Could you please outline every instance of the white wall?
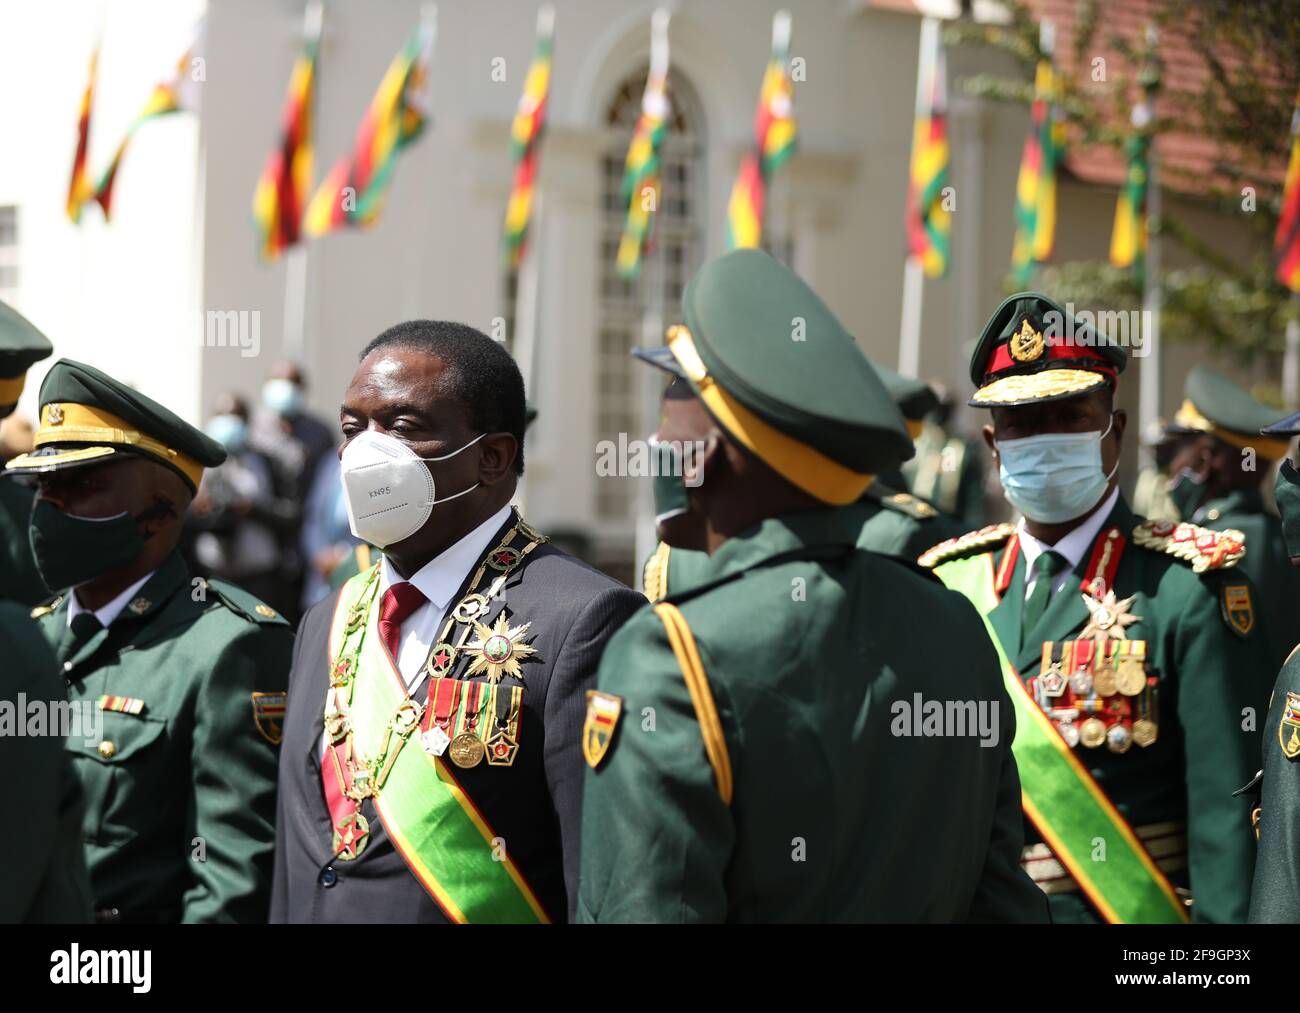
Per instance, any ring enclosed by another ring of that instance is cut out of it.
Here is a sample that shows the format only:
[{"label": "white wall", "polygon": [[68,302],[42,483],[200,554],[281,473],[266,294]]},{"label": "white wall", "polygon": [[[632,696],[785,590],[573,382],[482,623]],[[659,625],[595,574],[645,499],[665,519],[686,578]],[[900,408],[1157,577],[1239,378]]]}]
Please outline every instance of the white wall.
[{"label": "white wall", "polygon": [[[202,0],[44,0],[36,4],[6,0],[0,7],[0,204],[19,205],[19,308],[52,339],[57,355],[89,361],[119,376],[193,419],[198,415],[201,361],[197,342],[182,329],[199,303],[195,271],[199,229],[195,216],[198,121],[190,115],[169,116],[140,129],[126,155],[115,187],[113,223],[104,224],[97,205],[86,209],[79,229],[67,219],[64,209],[76,138],[77,117],[98,21],[102,16],[103,36],[91,138],[90,169],[96,180],[128,125],[144,105],[155,83],[169,76],[203,10]],[[52,359],[34,368],[19,410],[34,416],[38,386]]]}]

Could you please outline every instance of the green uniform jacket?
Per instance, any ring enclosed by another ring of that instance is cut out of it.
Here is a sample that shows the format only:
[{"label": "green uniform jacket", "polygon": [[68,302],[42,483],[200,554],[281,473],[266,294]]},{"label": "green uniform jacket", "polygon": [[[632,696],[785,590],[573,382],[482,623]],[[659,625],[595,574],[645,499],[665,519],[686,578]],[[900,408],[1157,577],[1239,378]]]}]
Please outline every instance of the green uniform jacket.
[{"label": "green uniform jacket", "polygon": [[[63,661],[70,700],[95,702],[105,695],[143,702],[138,712],[104,709],[101,742],[67,741],[86,799],[84,839],[96,910],[119,909],[122,919],[253,922],[267,918],[273,849],[277,756],[293,633],[285,620],[242,590],[220,581],[192,581],[179,555],[171,555],[117,618]],[[66,597],[44,611],[39,623],[57,654],[69,633]]]},{"label": "green uniform jacket", "polygon": [[1265,622],[1263,631],[1271,648],[1271,672],[1279,670],[1300,635],[1300,571],[1290,565],[1280,519],[1267,511],[1258,490],[1238,490],[1226,496],[1206,502],[1193,515],[1192,521],[1217,530],[1236,529],[1244,532],[1247,553],[1236,566],[1249,575],[1259,595],[1257,605]]},{"label": "green uniform jacket", "polygon": [[[808,511],[771,519],[727,542],[710,558],[710,581],[672,596],[694,637],[718,718],[701,718],[658,613],[648,608],[638,612],[608,644],[598,675],[599,690],[623,699],[623,716],[600,763],[586,775],[578,916],[581,921],[1046,921],[1046,903],[1018,865],[1022,836],[1019,781],[1009,750],[1013,721],[991,644],[978,617],[963,599],[888,557],[855,549],[866,511],[856,506]],[[927,701],[976,700],[999,726],[986,748],[976,733],[912,737],[898,731],[899,711],[915,705],[915,693]],[[705,742],[724,742],[734,792],[726,802]]]},{"label": "green uniform jacket", "polygon": [[12,479],[0,476],[0,598],[7,598],[30,607],[48,599],[50,594],[37,571],[28,538],[29,521],[35,493],[32,488]]},{"label": "green uniform jacket", "polygon": [[[877,480],[858,502],[857,507],[863,520],[857,540],[858,547],[886,554],[914,563],[919,555],[939,541],[962,533],[952,519],[940,513],[927,503],[907,493],[896,492]],[[675,549],[662,545],[644,566],[642,590],[654,602],[667,594],[681,591],[704,579],[709,567],[709,555],[703,551]]]},{"label": "green uniform jacket", "polygon": [[983,486],[986,452],[976,439],[969,441],[958,435],[950,436],[940,427],[928,421],[915,441],[916,453],[900,467],[905,485],[915,495],[932,503],[964,530],[981,527],[986,523],[987,511]]},{"label": "green uniform jacket", "polygon": [[7,805],[22,821],[21,833],[10,833],[0,871],[0,923],[29,922],[87,922],[91,915],[91,898],[81,843],[82,803],[80,789],[60,734],[68,726],[54,724],[60,713],[67,713],[64,684],[50,649],[28,617],[28,608],[0,601],[0,642],[4,643],[5,660],[0,669],[0,704],[19,722],[27,722],[34,703],[42,709],[43,733],[37,735],[33,724],[0,729],[0,769],[10,772]]},{"label": "green uniform jacket", "polygon": [[1293,651],[1278,676],[1268,715],[1263,725],[1263,777],[1259,843],[1249,915],[1250,922],[1289,923],[1300,922],[1300,651]]},{"label": "green uniform jacket", "polygon": [[[1150,745],[1115,754],[1106,747],[1075,746],[1075,753],[1127,821],[1135,827],[1186,819],[1193,920],[1212,922],[1242,922],[1246,917],[1254,853],[1243,801],[1231,797],[1255,773],[1259,744],[1258,721],[1268,697],[1259,675],[1269,669],[1268,649],[1256,623],[1243,635],[1230,626],[1224,602],[1225,588],[1246,588],[1251,602],[1256,599],[1247,575],[1236,568],[1195,573],[1190,564],[1167,553],[1134,544],[1133,531],[1139,524],[1121,495],[1098,536],[1098,541],[1116,527],[1127,540],[1113,582],[1117,599],[1136,598],[1127,612],[1140,620],[1125,628],[1128,639],[1147,641],[1147,672],[1158,676],[1158,738]],[[1010,661],[1026,682],[1039,673],[1043,642],[1077,639],[1090,617],[1079,590],[1092,557],[1089,549],[1063,590],[1055,595],[1035,628],[1021,632],[1026,582],[1024,555],[1019,553],[1008,588],[988,618]],[[1054,894],[1051,901],[1054,922],[1095,921],[1099,918],[1080,892]],[[1005,537],[986,553],[996,574],[1008,543]],[[1175,887],[1189,884],[1187,870],[1168,874]],[[1027,824],[1026,843],[1041,840],[1032,825]]]}]

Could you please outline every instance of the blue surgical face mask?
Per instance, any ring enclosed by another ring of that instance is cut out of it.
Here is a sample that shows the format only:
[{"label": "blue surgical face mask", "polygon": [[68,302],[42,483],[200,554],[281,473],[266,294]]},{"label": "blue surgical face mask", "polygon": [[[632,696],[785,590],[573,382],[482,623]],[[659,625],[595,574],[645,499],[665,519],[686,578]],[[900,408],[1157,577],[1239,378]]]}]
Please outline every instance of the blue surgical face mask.
[{"label": "blue surgical face mask", "polygon": [[206,428],[207,435],[223,445],[229,453],[239,453],[247,445],[247,425],[241,417],[233,414],[223,414],[214,416],[210,419]]},{"label": "blue surgical face mask", "polygon": [[1113,416],[1110,424],[1104,432],[1052,433],[996,442],[1000,463],[1000,477],[1007,500],[1028,519],[1041,523],[1060,523],[1081,517],[1097,505],[1119,465],[1107,475],[1102,469],[1101,444],[1113,424]]},{"label": "blue surgical face mask", "polygon": [[262,390],[263,404],[272,411],[283,416],[295,415],[301,408],[303,403],[303,391],[299,385],[287,379],[281,378],[275,378],[265,381]]}]

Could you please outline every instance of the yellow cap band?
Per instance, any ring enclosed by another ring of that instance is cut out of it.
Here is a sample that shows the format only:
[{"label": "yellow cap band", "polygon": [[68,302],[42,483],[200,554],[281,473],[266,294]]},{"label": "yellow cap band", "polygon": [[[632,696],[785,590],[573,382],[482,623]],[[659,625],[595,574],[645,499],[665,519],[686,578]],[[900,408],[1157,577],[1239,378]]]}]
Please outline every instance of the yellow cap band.
[{"label": "yellow cap band", "polygon": [[1288,455],[1291,439],[1265,436],[1261,435],[1252,437],[1237,433],[1218,425],[1201,413],[1190,399],[1185,399],[1175,415],[1174,421],[1180,426],[1212,435],[1238,448],[1254,450],[1258,456],[1270,461],[1277,461]]},{"label": "yellow cap band", "polygon": [[9,405],[17,402],[25,386],[26,372],[16,377],[10,378],[0,378],[0,405]]},{"label": "yellow cap band", "polygon": [[689,379],[697,386],[700,398],[719,423],[736,439],[779,474],[805,492],[821,501],[837,505],[846,505],[858,499],[873,482],[875,475],[856,472],[832,460],[810,446],[776,429],[760,419],[725,391],[709,374],[699,355],[689,331],[684,326],[675,326],[668,331],[668,348]]},{"label": "yellow cap band", "polygon": [[104,410],[70,402],[53,402],[42,406],[40,425],[33,439],[33,447],[72,442],[112,446],[127,446],[142,451],[171,465],[180,471],[197,487],[200,483],[204,468],[193,458],[153,438],[134,429],[123,419]]}]

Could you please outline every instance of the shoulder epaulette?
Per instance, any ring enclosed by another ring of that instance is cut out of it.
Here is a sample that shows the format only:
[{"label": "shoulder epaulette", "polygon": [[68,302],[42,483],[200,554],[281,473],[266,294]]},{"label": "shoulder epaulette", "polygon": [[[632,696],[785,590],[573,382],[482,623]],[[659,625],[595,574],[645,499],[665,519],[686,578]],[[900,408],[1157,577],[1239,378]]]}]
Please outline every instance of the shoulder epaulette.
[{"label": "shoulder epaulette", "polygon": [[886,508],[918,520],[927,520],[937,516],[938,511],[924,500],[905,492],[891,492],[880,497],[879,502]]},{"label": "shoulder epaulette", "polygon": [[208,587],[221,602],[237,614],[255,623],[289,625],[288,621],[279,612],[267,605],[255,596],[234,584],[214,578],[207,581]]},{"label": "shoulder epaulette", "polygon": [[950,560],[1002,544],[1016,531],[1015,525],[1006,522],[979,529],[942,542],[929,549],[920,556],[917,561],[919,565],[928,569]]},{"label": "shoulder epaulette", "polygon": [[667,593],[669,546],[661,541],[655,551],[645,562],[642,575],[642,592],[651,603],[660,601]]},{"label": "shoulder epaulette", "polygon": [[30,616],[33,619],[39,619],[55,611],[61,604],[63,599],[63,595],[59,595],[46,602],[31,609]]},{"label": "shoulder epaulette", "polygon": [[1133,530],[1133,541],[1136,545],[1172,556],[1190,563],[1194,572],[1202,573],[1212,569],[1224,569],[1234,566],[1246,553],[1244,532],[1236,529],[1214,530],[1185,522],[1159,521],[1144,521]]}]

